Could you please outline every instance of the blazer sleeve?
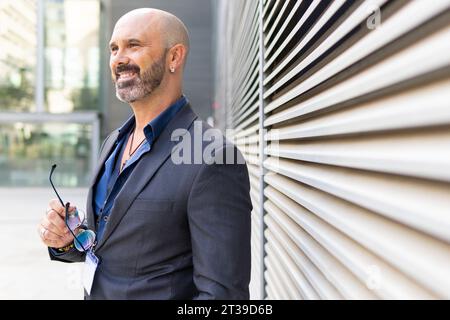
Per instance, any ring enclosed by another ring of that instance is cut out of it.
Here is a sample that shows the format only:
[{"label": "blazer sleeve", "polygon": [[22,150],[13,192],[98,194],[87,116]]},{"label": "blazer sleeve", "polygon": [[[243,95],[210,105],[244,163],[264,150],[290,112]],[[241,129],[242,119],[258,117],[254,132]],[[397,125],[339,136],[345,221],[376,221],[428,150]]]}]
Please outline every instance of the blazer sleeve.
[{"label": "blazer sleeve", "polygon": [[85,253],[79,252],[77,249],[73,248],[67,252],[65,253],[59,253],[54,249],[49,247],[48,249],[49,255],[51,260],[69,263],[78,262],[84,262],[85,260]]},{"label": "blazer sleeve", "polygon": [[234,152],[239,160],[239,164],[203,164],[193,183],[188,202],[188,218],[191,235],[193,258],[193,281],[199,293],[194,299],[218,299],[222,300],[249,299],[249,289],[251,262],[251,250],[250,246],[251,228],[251,214],[252,206],[250,198],[250,187],[247,167],[240,152],[233,146],[227,146],[215,155],[226,159],[226,152]]}]

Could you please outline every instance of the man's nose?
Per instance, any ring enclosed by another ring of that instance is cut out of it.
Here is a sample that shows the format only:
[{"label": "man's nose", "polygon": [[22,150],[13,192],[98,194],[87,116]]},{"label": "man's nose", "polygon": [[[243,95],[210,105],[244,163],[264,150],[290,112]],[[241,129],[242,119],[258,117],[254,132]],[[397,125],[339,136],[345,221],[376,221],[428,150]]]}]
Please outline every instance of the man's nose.
[{"label": "man's nose", "polygon": [[122,53],[124,52],[119,51],[115,56],[111,57],[111,66],[114,72],[116,67],[123,64],[129,64],[130,60],[128,56],[124,54]]}]

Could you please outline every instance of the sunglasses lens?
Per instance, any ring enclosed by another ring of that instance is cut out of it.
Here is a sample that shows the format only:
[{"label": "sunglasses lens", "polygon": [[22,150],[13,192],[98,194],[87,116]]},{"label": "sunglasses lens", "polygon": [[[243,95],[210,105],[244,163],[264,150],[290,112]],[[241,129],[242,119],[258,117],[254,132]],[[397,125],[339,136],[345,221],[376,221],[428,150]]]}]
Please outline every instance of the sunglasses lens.
[{"label": "sunglasses lens", "polygon": [[67,223],[70,228],[70,229],[74,230],[80,226],[84,220],[84,216],[85,216],[83,211],[76,209],[68,213],[67,219]]},{"label": "sunglasses lens", "polygon": [[93,244],[95,240],[95,234],[93,231],[89,230],[80,230],[80,231],[77,235],[76,239],[74,242],[76,249],[80,251],[85,251],[82,249],[88,250]]}]

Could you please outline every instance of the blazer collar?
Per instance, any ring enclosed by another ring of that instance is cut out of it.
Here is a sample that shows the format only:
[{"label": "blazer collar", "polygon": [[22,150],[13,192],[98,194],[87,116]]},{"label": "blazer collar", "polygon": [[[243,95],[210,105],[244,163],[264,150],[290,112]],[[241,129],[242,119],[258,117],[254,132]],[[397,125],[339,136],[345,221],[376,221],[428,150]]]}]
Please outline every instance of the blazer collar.
[{"label": "blazer collar", "polygon": [[[171,141],[172,133],[177,129],[189,129],[192,124],[197,117],[191,108],[189,103],[182,108],[163,130],[161,134],[152,147],[152,150],[141,158],[125,183],[122,189],[119,193],[111,210],[110,216],[101,240],[97,244],[97,250],[103,246],[105,242],[123,218],[134,200],[151,179],[160,166],[169,158],[177,141]],[[95,225],[94,213],[92,205],[93,189],[100,173],[103,165],[112,150],[118,135],[117,129],[105,143],[94,177],[94,181],[89,191],[88,200],[88,224],[91,228]]]}]

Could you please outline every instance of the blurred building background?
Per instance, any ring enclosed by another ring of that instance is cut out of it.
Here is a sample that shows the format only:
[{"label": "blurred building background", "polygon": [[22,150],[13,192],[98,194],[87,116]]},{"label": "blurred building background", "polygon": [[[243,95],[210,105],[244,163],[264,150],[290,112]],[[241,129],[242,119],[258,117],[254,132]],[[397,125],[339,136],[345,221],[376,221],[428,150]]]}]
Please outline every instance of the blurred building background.
[{"label": "blurred building background", "polygon": [[103,137],[121,124],[131,113],[129,106],[118,101],[110,78],[108,41],[115,23],[123,13],[139,7],[154,7],[172,12],[185,22],[190,32],[191,48],[185,75],[185,92],[195,110],[204,120],[209,119],[237,144],[247,159],[251,182],[252,212],[252,264],[251,297],[255,299],[365,299],[450,298],[450,54],[450,0],[429,1],[421,0],[164,0],[0,0],[0,225],[0,239],[4,244],[14,238],[14,245],[0,253],[0,299],[29,298],[82,298],[79,268],[49,261],[34,229],[52,195],[48,185],[48,173],[52,163],[60,165],[54,179],[63,195],[82,206]]},{"label": "blurred building background", "polygon": [[172,12],[184,21],[191,33],[191,51],[186,71],[184,91],[196,112],[206,121],[211,115],[213,85],[212,54],[212,25],[211,4],[209,0],[170,1],[71,0],[0,0],[0,108],[0,186],[46,186],[50,162],[58,163],[62,169],[57,179],[59,184],[68,187],[86,187],[90,181],[90,174],[96,162],[99,143],[107,134],[122,124],[131,114],[130,107],[116,99],[109,69],[109,53],[108,44],[115,23],[120,16],[135,8],[150,6]]}]

